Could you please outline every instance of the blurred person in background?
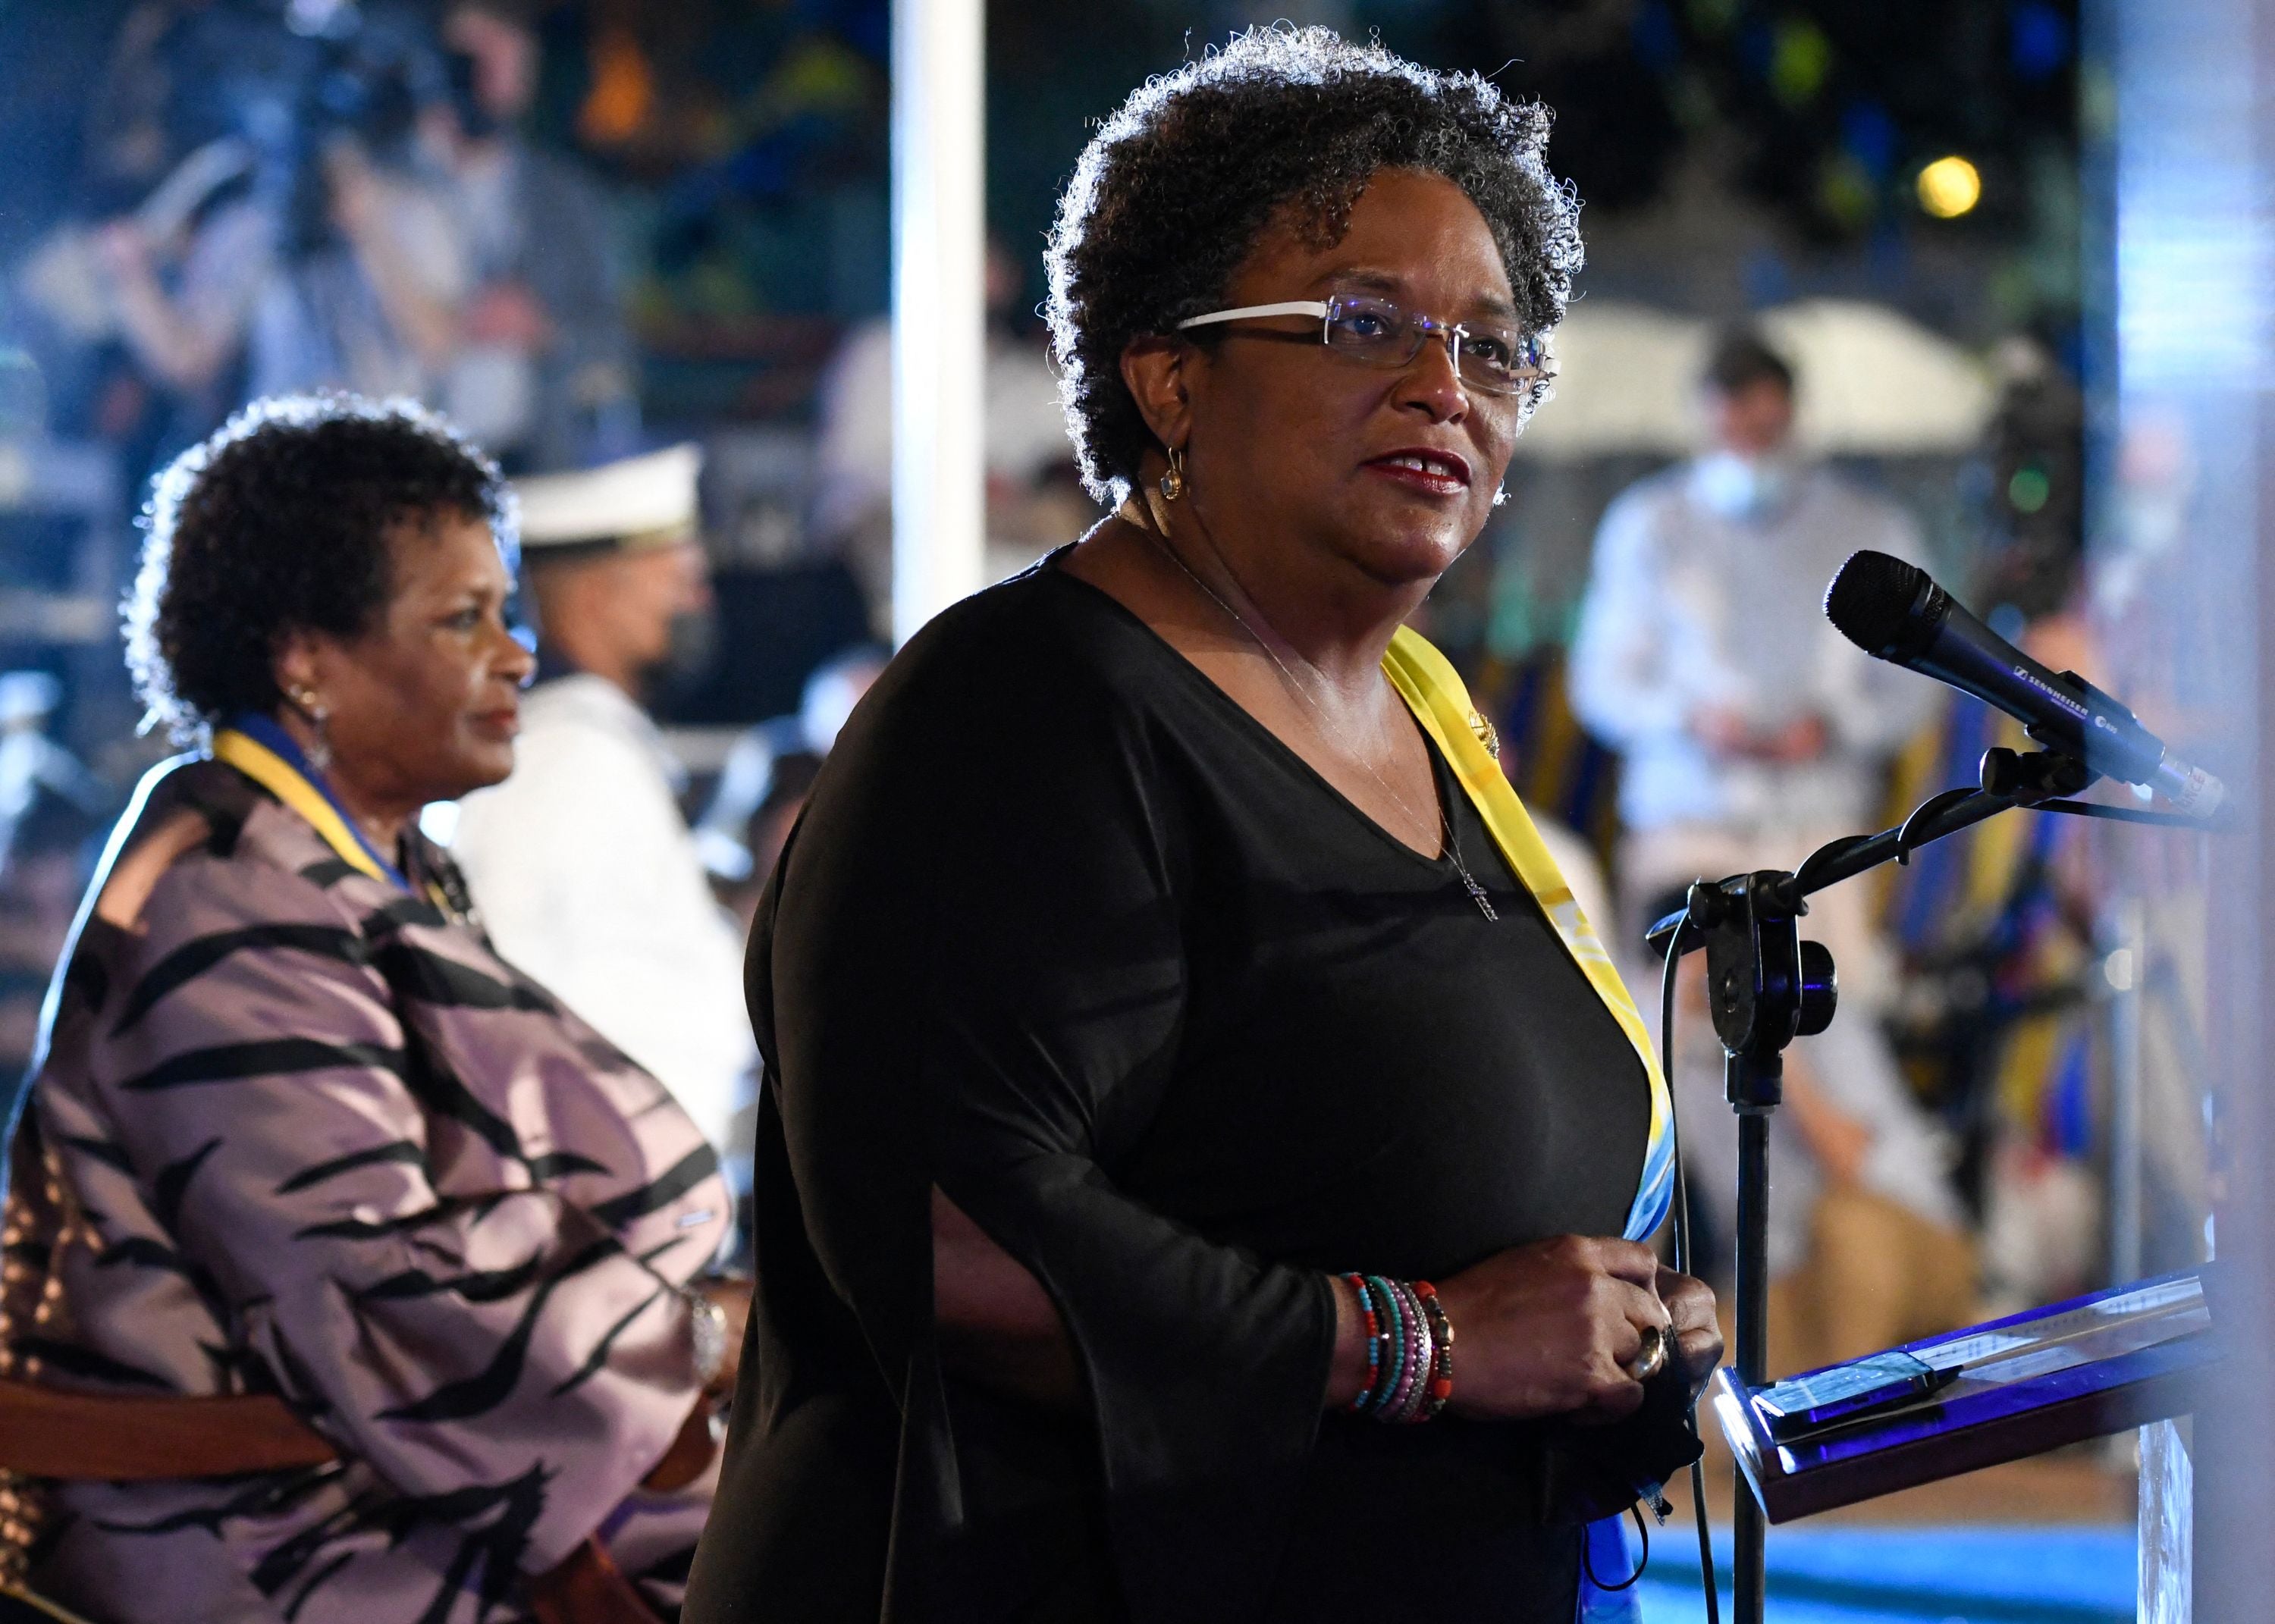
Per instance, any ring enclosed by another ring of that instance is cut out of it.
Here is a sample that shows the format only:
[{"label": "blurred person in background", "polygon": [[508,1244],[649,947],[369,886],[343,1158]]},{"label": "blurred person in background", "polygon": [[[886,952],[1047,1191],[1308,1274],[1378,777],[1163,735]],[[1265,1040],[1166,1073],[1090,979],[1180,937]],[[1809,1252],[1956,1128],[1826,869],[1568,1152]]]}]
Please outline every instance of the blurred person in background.
[{"label": "blurred person in background", "polygon": [[62,681],[46,670],[26,669],[0,673],[0,850],[4,849],[42,796],[59,798],[91,820],[115,809],[112,789],[66,747],[49,735],[49,728],[64,697]]},{"label": "blurred person in background", "polygon": [[861,644],[845,649],[818,666],[802,687],[799,710],[795,719],[798,744],[817,756],[827,756],[865,695],[881,675],[890,658],[888,651],[878,645]]},{"label": "blurred person in background", "polygon": [[[143,366],[121,339],[117,306],[105,263],[104,228],[124,215],[140,226],[162,279],[175,276],[198,227],[246,168],[246,147],[211,111],[203,94],[215,80],[211,29],[194,0],[140,0],[128,8],[42,8],[40,13],[11,12],[11,26],[41,28],[39,46],[19,42],[16,49],[51,85],[69,72],[43,72],[58,44],[53,27],[103,34],[105,61],[89,66],[75,173],[64,210],[10,267],[0,296],[0,330],[34,356],[44,381],[40,424],[59,435],[98,437],[120,446],[132,468],[146,466],[155,446],[169,457],[215,428],[238,397],[207,399],[181,396]],[[11,237],[37,223],[11,209]],[[19,162],[12,172],[19,180],[45,166]],[[232,157],[215,165],[223,148],[235,148]]]},{"label": "blurred person in background", "polygon": [[539,679],[528,696],[512,779],[462,802],[450,844],[498,949],[541,981],[668,1086],[715,1146],[729,1144],[732,1118],[749,1096],[756,1053],[741,1001],[742,937],[714,897],[678,798],[684,774],[641,701],[647,681],[672,655],[675,626],[707,604],[706,566],[699,533],[699,449],[685,445],[578,472],[533,477],[518,482],[526,582],[539,625]]},{"label": "blurred person in background", "polygon": [[95,1618],[250,1624],[467,1624],[500,1615],[638,1620],[672,1607],[715,1479],[712,1389],[732,1376],[734,1291],[701,1283],[729,1217],[714,1152],[663,1087],[492,948],[447,857],[418,832],[419,809],[506,776],[531,657],[507,628],[513,536],[498,470],[424,413],[336,397],[261,402],[174,465],[158,485],[127,623],[129,662],[151,716],[193,749],[147,777],[96,877],[50,996],[42,1063],[10,1146],[0,1353],[11,1421],[0,1433],[0,1487],[11,1505],[0,1570]]},{"label": "blurred person in background", "polygon": [[[1769,1360],[1772,1375],[1813,1369],[1968,1325],[1981,1317],[1976,1248],[1953,1179],[1957,1147],[1918,1102],[1868,1020],[1846,1014],[1818,1036],[1800,1039],[1788,1051],[1784,1107],[1771,1119]],[[1693,953],[1678,971],[1677,1051],[1669,1060],[1691,1199],[1720,1254],[1724,1279],[1735,1232],[1736,1116],[1725,1097],[1722,1057],[1705,996],[1705,956]],[[1645,912],[1655,919],[1682,909],[1686,893],[1676,889],[1654,899]]]},{"label": "blurred person in background", "polygon": [[[149,383],[170,403],[173,432],[200,439],[228,414],[240,389],[249,311],[268,272],[274,236],[267,212],[246,200],[239,187],[232,193],[226,176],[213,195],[170,223],[155,218],[149,204],[105,223],[94,238],[100,257],[86,285],[99,313],[87,327],[89,334],[115,332]],[[226,154],[233,142],[204,150]],[[200,155],[191,165],[211,163]]]},{"label": "blurred person in background", "polygon": [[[429,27],[412,15],[377,7],[341,27],[306,35],[287,31],[281,20],[220,9],[195,19],[209,57],[230,64],[209,94],[234,127],[230,143],[247,152],[243,185],[216,193],[196,215],[156,225],[144,208],[112,220],[100,233],[101,260],[121,334],[147,370],[166,388],[193,402],[222,390],[250,398],[336,387],[376,397],[437,399],[460,354],[464,311],[474,290],[469,252],[445,189],[426,173],[418,147],[422,111],[442,97],[440,57]],[[177,178],[219,145],[190,155]]]},{"label": "blurred person in background", "polygon": [[[1966,842],[1925,847],[1891,882],[1889,917],[1904,939],[1908,978],[1896,1017],[1908,1059],[1937,1080],[1939,1108],[1960,1138],[1959,1184],[1978,1222],[1985,1309],[1999,1314],[2068,1297],[2107,1282],[2108,1258],[2128,1243],[2107,1225],[2111,1062],[2128,1045],[2112,1046],[2104,953],[2138,929],[2122,998],[2138,999],[2147,1222],[2136,1273],[2198,1263],[2208,1165],[2203,1115],[2191,1091],[2203,1070],[2203,1040],[2170,940],[2192,941],[2201,928],[2202,875],[2172,847],[2137,838],[2110,845],[2077,820],[2052,817],[1989,824]],[[1971,480],[1983,545],[1970,598],[1992,627],[2049,668],[2102,682],[2111,675],[2097,629],[2135,587],[2139,555],[2120,548],[2097,578],[2098,614],[2087,610],[2084,567],[2084,399],[2075,379],[2039,339],[2013,335],[1992,353],[2000,399]],[[1955,698],[1921,750],[1907,752],[1904,802],[1972,777],[1985,748],[2031,749],[2020,724],[1970,698]],[[2112,916],[2107,899],[2128,873],[2147,904],[2136,925]],[[2129,441],[2116,470],[2119,506],[2135,487],[2122,476],[2150,435]],[[2161,732],[2187,723],[2169,711],[2153,721]]]},{"label": "blurred person in background", "polygon": [[137,0],[117,20],[102,68],[95,77],[87,102],[79,166],[83,182],[103,193],[140,193],[155,185],[182,154],[180,108],[196,88],[193,80],[207,64],[195,60],[197,0]]},{"label": "blurred person in background", "polygon": [[[747,938],[774,869],[807,802],[825,759],[859,701],[881,674],[890,655],[881,646],[861,643],[835,654],[807,676],[797,712],[770,719],[744,731],[734,743],[694,834],[716,898],[735,920],[739,938]],[[726,1148],[730,1177],[749,1168],[755,1150],[756,1100],[753,1096],[737,1111]]]},{"label": "blurred person in background", "polygon": [[62,697],[62,684],[48,671],[19,670],[0,675],[0,1124],[7,1122],[17,1090],[31,1062],[44,991],[64,944],[79,895],[85,888],[99,838],[118,809],[115,791],[47,731]]},{"label": "blurred person in background", "polygon": [[100,812],[43,786],[11,824],[0,868],[0,1124],[8,1121],[34,1060],[45,993],[64,946],[116,802],[107,797]]},{"label": "blurred person in background", "polygon": [[805,751],[793,751],[774,758],[765,779],[763,792],[742,820],[737,849],[744,855],[732,877],[714,867],[713,877],[720,897],[746,933],[753,922],[764,889],[819,777],[823,758]]},{"label": "blurred person in background", "polygon": [[447,178],[444,191],[465,248],[471,286],[460,313],[458,351],[443,385],[443,400],[454,420],[513,469],[560,470],[624,450],[637,423],[633,347],[624,313],[607,203],[596,185],[573,163],[529,144],[520,131],[536,93],[540,49],[524,5],[498,1],[453,6],[442,29],[451,93],[427,121],[427,140]]},{"label": "blurred person in background", "polygon": [[244,206],[255,153],[248,142],[223,136],[197,147],[161,175],[138,184],[121,175],[37,241],[10,273],[25,335],[59,393],[57,427],[125,443],[138,456],[156,445],[170,455],[212,432],[235,403],[242,348],[242,291],[255,285],[268,242],[260,211]]},{"label": "blurred person in background", "polygon": [[[1755,334],[1741,329],[1718,342],[1702,384],[1712,444],[1702,456],[1646,479],[1618,497],[1603,517],[1570,657],[1571,699],[1582,722],[1621,752],[1620,881],[1636,929],[1641,902],[1679,884],[1762,866],[1794,866],[1824,840],[1876,828],[1889,759],[1930,714],[1933,686],[1863,654],[1830,626],[1820,609],[1826,585],[1852,552],[1868,548],[1917,562],[1922,552],[1916,528],[1900,508],[1804,458],[1793,444],[1795,381],[1790,366]],[[1889,998],[1893,971],[1871,914],[1870,885],[1848,883],[1814,897],[1803,930],[1833,949],[1853,1018],[1865,1020]]]},{"label": "blurred person in background", "polygon": [[854,709],[887,665],[888,650],[864,643],[837,653],[808,675],[797,712],[770,719],[746,730],[733,744],[696,830],[706,865],[746,928],[751,918],[744,906],[763,888],[789,825],[780,818],[786,806],[793,812]]},{"label": "blurred person in background", "polygon": [[[1031,563],[1056,540],[1092,523],[1097,511],[1077,483],[1057,381],[1040,339],[1023,332],[1014,319],[1023,283],[1021,263],[1001,243],[990,239],[986,259],[987,332],[985,388],[988,579],[1001,578]],[[816,490],[809,525],[816,547],[844,556],[871,601],[876,624],[889,623],[892,436],[891,326],[881,316],[849,332],[821,380],[817,410]]]},{"label": "blurred person in background", "polygon": [[407,167],[378,159],[355,139],[329,141],[317,159],[316,200],[288,206],[278,220],[275,252],[250,306],[246,334],[247,390],[253,397],[336,388],[374,397],[436,400],[459,352],[461,308],[470,291],[470,271],[460,232],[436,186]]}]

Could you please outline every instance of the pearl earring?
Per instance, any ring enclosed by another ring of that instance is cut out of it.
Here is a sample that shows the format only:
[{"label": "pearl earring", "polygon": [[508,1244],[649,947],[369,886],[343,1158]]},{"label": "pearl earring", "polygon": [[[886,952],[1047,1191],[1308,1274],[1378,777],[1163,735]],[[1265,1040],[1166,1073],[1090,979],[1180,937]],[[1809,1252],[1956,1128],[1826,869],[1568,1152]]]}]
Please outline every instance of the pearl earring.
[{"label": "pearl earring", "polygon": [[288,690],[288,697],[307,717],[316,734],[314,746],[308,752],[310,765],[319,773],[324,772],[331,763],[332,754],[328,734],[329,710],[316,693],[309,689]]}]

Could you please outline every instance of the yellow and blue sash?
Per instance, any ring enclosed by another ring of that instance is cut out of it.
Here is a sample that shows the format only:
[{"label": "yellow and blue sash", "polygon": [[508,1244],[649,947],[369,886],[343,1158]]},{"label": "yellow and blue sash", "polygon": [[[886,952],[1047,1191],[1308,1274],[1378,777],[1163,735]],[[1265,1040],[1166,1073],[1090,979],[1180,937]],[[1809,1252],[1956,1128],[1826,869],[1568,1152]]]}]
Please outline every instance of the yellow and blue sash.
[{"label": "yellow and blue sash", "polygon": [[413,890],[404,873],[372,844],[291,736],[271,718],[248,713],[215,734],[211,754],[253,781],[309,823],[344,863],[372,878],[382,880],[407,892]]},{"label": "yellow and blue sash", "polygon": [[1385,672],[1445,757],[1512,870],[1540,905],[1567,950],[1633,1046],[1644,1068],[1650,1095],[1650,1126],[1643,1172],[1624,1232],[1627,1238],[1641,1242],[1657,1229],[1671,1206],[1674,1169],[1671,1099],[1644,1019],[1509,782],[1479,736],[1474,710],[1459,676],[1443,655],[1417,632],[1402,626],[1384,659]]}]

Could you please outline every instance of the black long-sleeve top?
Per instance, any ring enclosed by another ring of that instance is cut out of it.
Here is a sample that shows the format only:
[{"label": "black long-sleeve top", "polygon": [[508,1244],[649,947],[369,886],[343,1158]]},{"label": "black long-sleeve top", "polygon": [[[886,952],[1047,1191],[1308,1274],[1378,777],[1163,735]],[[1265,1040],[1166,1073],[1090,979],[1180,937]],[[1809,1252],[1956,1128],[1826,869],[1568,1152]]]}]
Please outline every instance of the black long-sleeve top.
[{"label": "black long-sleeve top", "polygon": [[[1381,1620],[1570,1621],[1581,1535],[1544,1477],[1543,1427],[1453,1420],[1401,1429],[1321,1411],[1335,1324],[1329,1270],[1441,1279],[1500,1250],[1561,1234],[1619,1235],[1643,1170],[1651,1112],[1644,1066],[1432,748],[1457,847],[1500,918],[1485,919],[1446,859],[1426,859],[1387,834],[1122,606],[1049,562],[944,614],[899,655],[839,740],[763,904],[748,959],[749,999],[767,1071],[756,1171],[760,1296],[720,1493],[690,1592],[689,1624],[730,1620]],[[929,1193],[935,1183],[1042,1282],[1068,1326],[1085,1392],[1078,1416],[1054,1417],[947,1374],[933,1338]]]}]

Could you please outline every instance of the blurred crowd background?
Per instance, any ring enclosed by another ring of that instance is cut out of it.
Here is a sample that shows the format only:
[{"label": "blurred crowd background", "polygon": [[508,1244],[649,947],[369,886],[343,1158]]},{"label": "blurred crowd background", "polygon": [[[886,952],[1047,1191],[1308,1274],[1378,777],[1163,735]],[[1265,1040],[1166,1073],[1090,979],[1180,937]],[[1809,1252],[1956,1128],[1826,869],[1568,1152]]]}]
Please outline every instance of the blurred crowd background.
[{"label": "blurred crowd background", "polygon": [[[1076,481],[1035,309],[1054,197],[1094,121],[1139,81],[1233,28],[1283,16],[1365,34],[1433,66],[1474,69],[1556,110],[1552,162],[1585,200],[1583,294],[1555,342],[1557,393],[1526,434],[1494,524],[1427,607],[1428,626],[1500,728],[1507,766],[1627,945],[1687,862],[1795,865],[1815,836],[1885,825],[2014,736],[1985,710],[1912,677],[1863,687],[1798,658],[1831,570],[1853,545],[1905,551],[2052,667],[2097,675],[2153,548],[2168,472],[2143,442],[2119,540],[2088,570],[2088,470],[2108,440],[2108,90],[2071,0],[1339,0],[1255,8],[1225,0],[993,0],[988,6],[988,557],[999,575],[1079,534],[1097,516]],[[684,440],[700,443],[711,607],[651,699],[689,773],[687,804],[728,906],[747,907],[843,714],[880,660],[890,554],[888,18],[886,0],[586,0],[450,5],[346,0],[0,0],[0,1077],[20,1073],[47,978],[99,841],[159,742],[140,734],[118,657],[116,608],[150,473],[260,393],[327,386],[415,396],[445,410],[515,472],[558,472]],[[2181,887],[2193,859],[2178,845],[2018,816],[1931,850],[1859,892],[1841,923],[1848,1049],[1810,1049],[1780,1162],[1795,1337],[1829,1354],[1892,1328],[1837,1325],[1810,1270],[1903,1258],[1904,1335],[2196,1258],[2208,1179],[2193,1085],[2202,1028],[2190,969],[2125,896]],[[1713,1054],[1680,1056],[1708,1193],[1728,1185]],[[1646,670],[1760,611],[1759,658]]]}]

